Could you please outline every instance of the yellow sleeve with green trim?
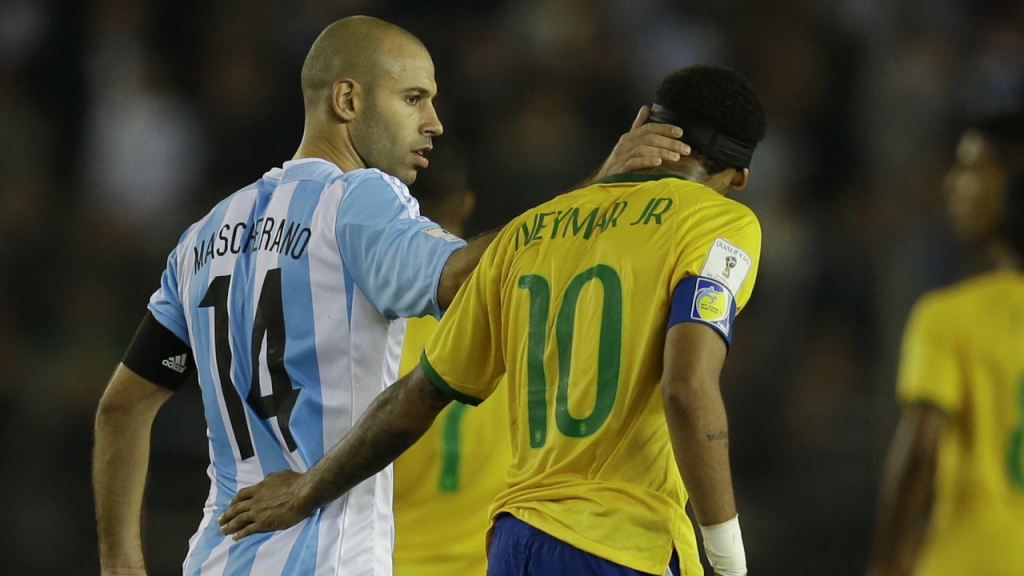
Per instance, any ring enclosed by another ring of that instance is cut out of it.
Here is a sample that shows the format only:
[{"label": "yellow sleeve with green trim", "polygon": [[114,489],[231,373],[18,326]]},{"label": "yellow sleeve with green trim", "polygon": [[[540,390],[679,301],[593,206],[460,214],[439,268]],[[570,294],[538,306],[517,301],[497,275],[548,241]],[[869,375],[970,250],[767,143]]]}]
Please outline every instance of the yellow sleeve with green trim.
[{"label": "yellow sleeve with green trim", "polygon": [[924,402],[933,404],[950,414],[957,412],[962,404],[962,382],[955,339],[956,329],[954,311],[947,309],[942,298],[937,295],[928,295],[921,299],[914,307],[904,334],[898,377],[897,392],[899,400],[904,403]]},{"label": "yellow sleeve with green trim", "polygon": [[475,406],[491,395],[506,370],[503,349],[501,293],[503,269],[508,251],[506,239],[510,237],[507,226],[484,253],[477,267],[460,290],[425,349],[421,358],[421,365],[428,378],[443,392],[457,401]]}]

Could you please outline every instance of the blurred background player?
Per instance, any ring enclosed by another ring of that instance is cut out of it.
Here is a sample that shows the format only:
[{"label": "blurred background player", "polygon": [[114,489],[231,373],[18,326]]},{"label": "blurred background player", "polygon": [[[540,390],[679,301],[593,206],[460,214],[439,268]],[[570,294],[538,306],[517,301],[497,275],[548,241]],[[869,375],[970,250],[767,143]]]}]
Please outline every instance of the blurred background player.
[{"label": "blurred background player", "polygon": [[239,493],[224,518],[247,518],[225,526],[240,536],[289,526],[341,495],[414,444],[452,399],[475,405],[492,395],[506,376],[514,459],[506,475],[509,485],[492,506],[488,570],[489,575],[616,575],[702,573],[694,531],[683,510],[689,495],[712,567],[723,576],[747,574],[729,464],[728,425],[718,380],[732,336],[735,316],[751,296],[760,254],[762,232],[752,211],[724,194],[746,187],[753,150],[766,133],[765,109],[752,87],[736,72],[717,66],[690,66],[667,76],[657,89],[651,120],[678,124],[695,154],[653,170],[619,173],[530,209],[503,228],[446,314],[415,369],[379,396],[350,433],[305,475],[283,472]]},{"label": "blurred background player", "polygon": [[[509,434],[507,401],[501,394],[492,401],[476,407],[454,402],[442,411],[426,434],[394,463],[395,484],[394,505],[396,528],[394,559],[394,576],[425,576],[480,575],[486,572],[485,536],[489,523],[489,509],[498,493],[505,488],[505,471],[511,461],[511,440]],[[464,157],[456,144],[445,137],[432,150],[430,169],[420,175],[411,190],[419,202],[422,214],[457,236],[463,237],[464,225],[473,212],[476,196],[469,188]],[[399,373],[402,377],[418,364],[423,348],[439,323],[432,316],[408,320]]]},{"label": "blurred background player", "polygon": [[1024,114],[987,117],[964,132],[957,147],[954,165],[945,180],[949,213],[958,237],[978,250],[984,258],[983,271],[966,280],[923,296],[915,306],[905,331],[897,388],[902,416],[892,444],[883,483],[869,576],[949,576],[972,574],[999,576],[1019,575],[1024,568],[1024,272]]}]

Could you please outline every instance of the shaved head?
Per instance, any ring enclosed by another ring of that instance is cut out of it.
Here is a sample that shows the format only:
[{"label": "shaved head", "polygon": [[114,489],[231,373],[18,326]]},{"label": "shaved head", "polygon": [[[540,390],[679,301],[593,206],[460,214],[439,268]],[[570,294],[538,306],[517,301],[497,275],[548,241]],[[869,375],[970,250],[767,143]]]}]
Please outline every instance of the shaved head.
[{"label": "shaved head", "polygon": [[314,42],[305,60],[301,74],[301,86],[307,114],[330,100],[332,87],[339,78],[350,78],[365,86],[370,86],[393,64],[387,54],[396,48],[414,46],[426,53],[426,49],[418,38],[402,28],[379,19],[365,16],[352,16],[335,22],[326,28]]}]

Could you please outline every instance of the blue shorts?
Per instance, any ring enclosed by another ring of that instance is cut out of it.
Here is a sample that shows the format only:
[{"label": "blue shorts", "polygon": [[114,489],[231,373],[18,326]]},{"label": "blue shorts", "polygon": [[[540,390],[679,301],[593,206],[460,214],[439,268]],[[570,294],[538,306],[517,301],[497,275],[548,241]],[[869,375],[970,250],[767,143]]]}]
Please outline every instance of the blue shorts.
[{"label": "blue shorts", "polygon": [[[576,548],[508,514],[501,514],[495,522],[488,555],[488,576],[643,576],[646,574],[612,562]],[[680,570],[678,557],[674,552],[666,575],[680,575]]]}]

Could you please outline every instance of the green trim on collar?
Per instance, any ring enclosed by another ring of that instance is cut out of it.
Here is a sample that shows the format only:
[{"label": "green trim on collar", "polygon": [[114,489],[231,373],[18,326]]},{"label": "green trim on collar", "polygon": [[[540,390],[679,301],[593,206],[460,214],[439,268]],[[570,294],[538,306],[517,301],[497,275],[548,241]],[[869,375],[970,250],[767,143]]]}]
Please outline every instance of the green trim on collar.
[{"label": "green trim on collar", "polygon": [[460,392],[452,388],[436,371],[429,362],[424,351],[421,355],[420,364],[427,378],[444,394],[461,403],[476,406],[480,404],[482,400]]},{"label": "green trim on collar", "polygon": [[654,181],[666,178],[674,178],[686,180],[683,176],[672,174],[650,174],[628,173],[622,173],[605,177],[592,184],[607,184],[611,183],[636,182]]}]

